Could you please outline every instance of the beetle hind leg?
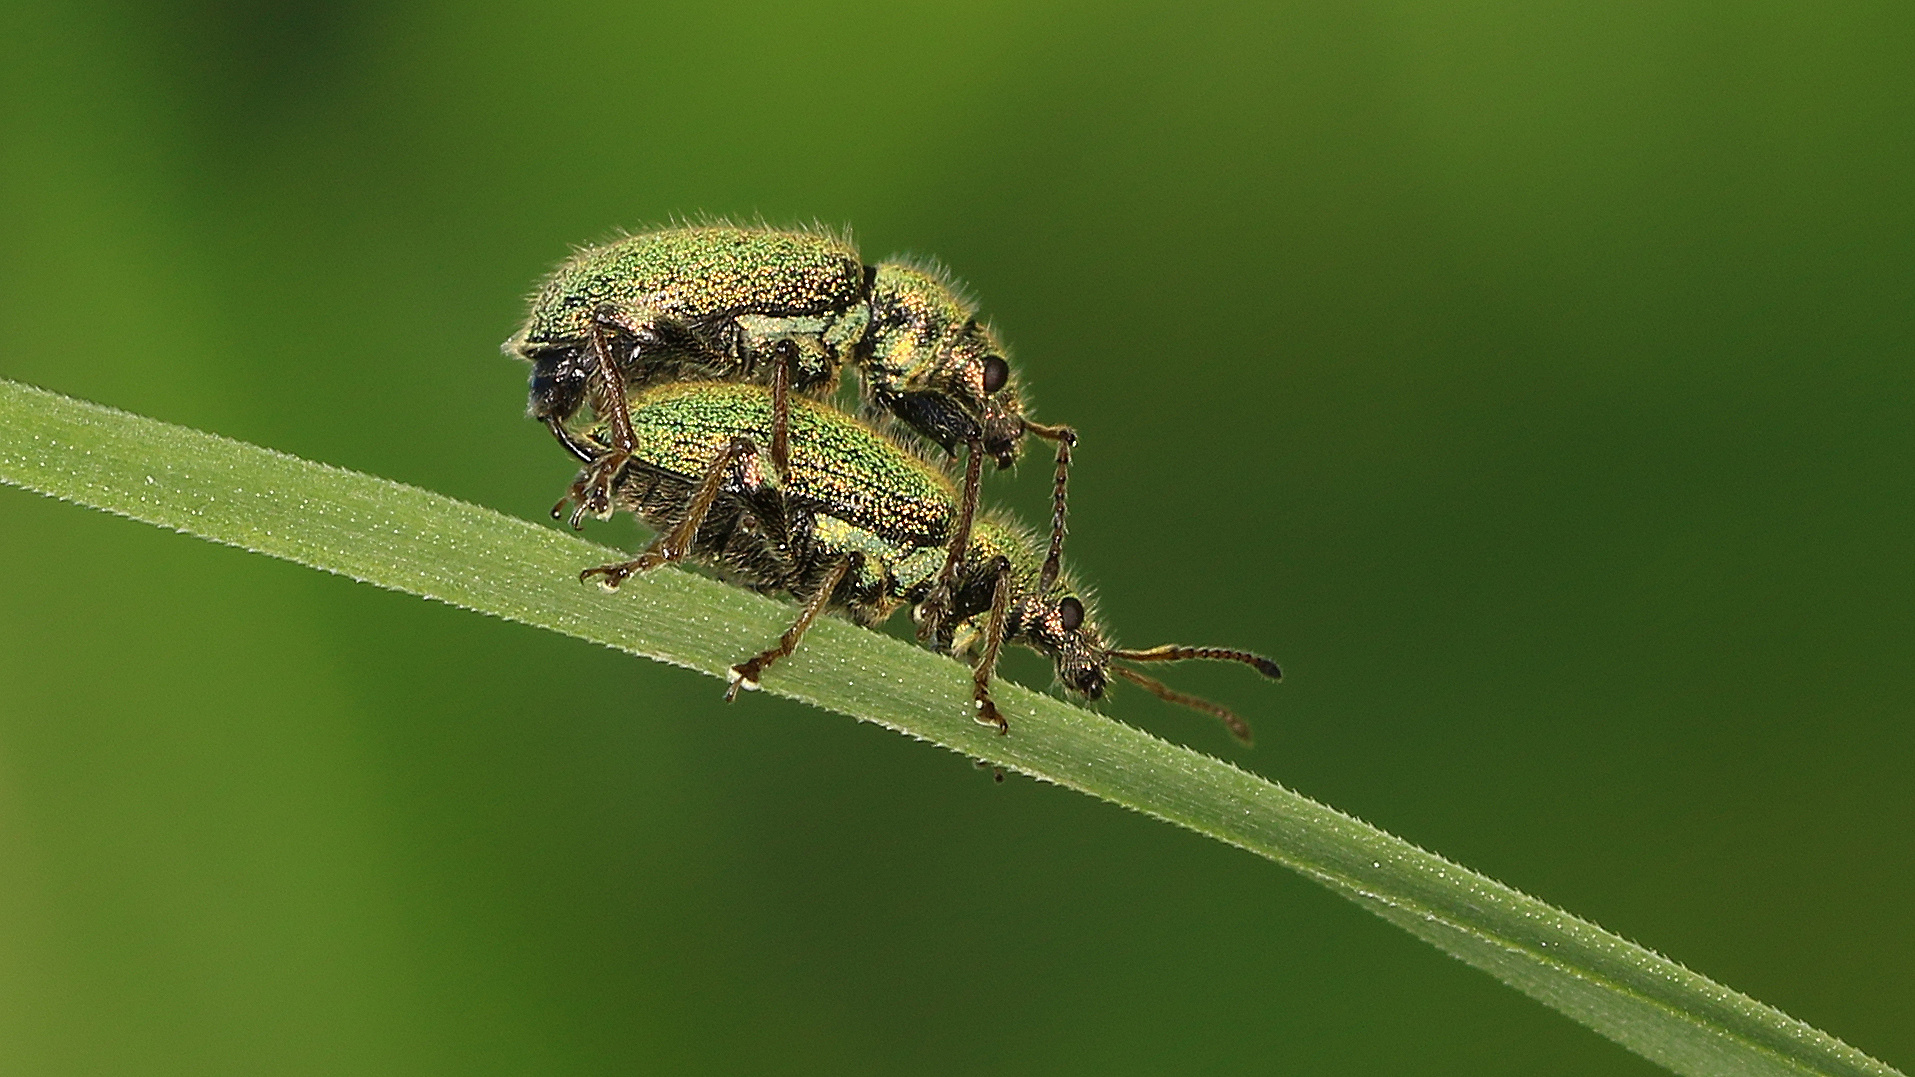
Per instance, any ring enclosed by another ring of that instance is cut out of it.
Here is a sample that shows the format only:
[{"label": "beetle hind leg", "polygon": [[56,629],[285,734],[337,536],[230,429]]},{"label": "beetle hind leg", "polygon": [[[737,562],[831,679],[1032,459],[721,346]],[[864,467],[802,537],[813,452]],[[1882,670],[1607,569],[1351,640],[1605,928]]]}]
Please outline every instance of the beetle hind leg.
[{"label": "beetle hind leg", "polygon": [[817,591],[807,602],[798,618],[782,636],[776,645],[729,669],[728,684],[724,697],[727,702],[734,701],[740,690],[755,691],[759,689],[761,675],[770,665],[792,654],[811,625],[829,602],[831,597],[852,566],[855,555],[839,559],[820,581]]}]

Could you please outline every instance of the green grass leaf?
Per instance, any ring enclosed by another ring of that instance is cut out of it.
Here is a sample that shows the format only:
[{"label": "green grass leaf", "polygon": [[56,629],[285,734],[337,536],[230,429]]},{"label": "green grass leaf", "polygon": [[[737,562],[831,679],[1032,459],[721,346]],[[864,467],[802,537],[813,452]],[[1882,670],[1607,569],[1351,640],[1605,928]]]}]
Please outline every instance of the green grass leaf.
[{"label": "green grass leaf", "polygon": [[[1289,866],[1423,939],[1679,1074],[1891,1075],[1896,1071],[1812,1027],[1587,922],[1227,763],[1038,693],[1003,684],[998,696],[1014,735],[1000,738],[969,720],[969,673],[956,662],[829,617],[812,629],[799,653],[770,672],[763,687],[1169,821]],[[615,596],[579,584],[577,572],[621,555],[561,531],[407,486],[0,380],[0,480],[71,502],[716,675],[784,630],[792,608],[687,572],[663,570],[630,582]]]}]

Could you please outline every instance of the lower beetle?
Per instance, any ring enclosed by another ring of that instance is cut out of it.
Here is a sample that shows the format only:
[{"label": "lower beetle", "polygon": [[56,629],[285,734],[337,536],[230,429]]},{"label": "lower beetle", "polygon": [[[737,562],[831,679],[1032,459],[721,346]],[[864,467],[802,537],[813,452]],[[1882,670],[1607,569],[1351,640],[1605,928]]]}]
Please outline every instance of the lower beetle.
[{"label": "lower beetle", "polygon": [[[613,499],[658,531],[658,537],[632,561],[586,569],[580,576],[614,591],[625,579],[687,557],[760,591],[789,593],[805,605],[776,645],[732,667],[727,699],[756,686],[767,668],[793,652],[819,613],[835,608],[867,627],[883,622],[904,604],[920,610],[939,579],[959,512],[958,492],[944,471],[858,419],[811,400],[794,400],[790,409],[791,451],[785,482],[775,482],[761,447],[772,433],[772,396],[765,387],[734,383],[673,383],[646,387],[630,396],[627,412],[640,446],[614,478]],[[1066,572],[1051,570],[1044,546],[1007,517],[994,512],[979,515],[959,553],[948,618],[932,637],[939,648],[968,658],[974,666],[975,719],[1002,732],[1010,728],[991,697],[990,684],[1003,643],[1019,643],[1047,656],[1066,690],[1092,700],[1101,698],[1112,675],[1138,683],[1166,700],[1213,714],[1247,744],[1249,725],[1223,707],[1171,689],[1125,664],[1208,658],[1241,662],[1274,679],[1282,676],[1274,661],[1242,650],[1170,645],[1133,651],[1109,643]],[[581,461],[594,462],[602,426],[581,435]]]}]

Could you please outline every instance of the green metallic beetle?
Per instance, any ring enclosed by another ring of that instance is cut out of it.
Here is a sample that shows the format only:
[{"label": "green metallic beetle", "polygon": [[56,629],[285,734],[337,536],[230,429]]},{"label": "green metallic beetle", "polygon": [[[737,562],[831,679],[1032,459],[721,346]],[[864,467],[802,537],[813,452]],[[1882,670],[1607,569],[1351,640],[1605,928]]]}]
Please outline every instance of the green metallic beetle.
[{"label": "green metallic beetle", "polygon": [[[642,387],[626,400],[637,448],[614,478],[612,498],[659,532],[652,544],[633,561],[588,569],[580,575],[613,591],[630,576],[688,557],[761,592],[790,594],[804,603],[801,614],[776,645],[733,667],[726,699],[757,686],[766,668],[793,652],[816,616],[829,607],[866,626],[878,625],[906,604],[919,616],[941,573],[960,511],[958,490],[945,472],[885,433],[822,403],[798,398],[789,409],[791,452],[785,482],[776,482],[760,449],[773,434],[773,398],[768,388],[746,383],[679,382]],[[999,654],[1006,641],[1028,646],[1049,658],[1067,690],[1093,700],[1101,698],[1112,674],[1131,680],[1165,699],[1213,714],[1248,744],[1249,726],[1235,714],[1118,664],[1203,658],[1245,662],[1271,678],[1281,677],[1275,662],[1244,651],[1173,646],[1128,651],[1108,643],[1067,573],[1050,570],[1044,547],[1014,522],[996,512],[979,515],[960,551],[948,618],[933,635],[936,647],[972,660],[976,721],[1009,731],[989,692]],[[589,466],[600,458],[609,423],[575,435],[577,456]]]},{"label": "green metallic beetle", "polygon": [[953,455],[968,450],[959,513],[941,582],[926,604],[928,631],[937,631],[957,569],[956,559],[975,512],[984,455],[1006,468],[1016,461],[1027,434],[1058,443],[1048,574],[1057,572],[1064,533],[1066,480],[1075,431],[1029,420],[1002,342],[947,277],[935,269],[895,261],[867,266],[847,239],[821,230],[785,230],[714,223],[654,230],[579,251],[553,271],[533,298],[527,320],[503,350],[532,364],[529,411],[575,454],[584,455],[574,420],[588,408],[605,430],[586,469],[553,514],[575,501],[571,524],[613,512],[612,483],[620,468],[640,447],[623,405],[628,388],[685,379],[733,380],[770,386],[774,412],[767,440],[771,465],[781,478],[790,470],[789,392],[824,398],[834,392],[847,362],[859,373],[866,418]]}]

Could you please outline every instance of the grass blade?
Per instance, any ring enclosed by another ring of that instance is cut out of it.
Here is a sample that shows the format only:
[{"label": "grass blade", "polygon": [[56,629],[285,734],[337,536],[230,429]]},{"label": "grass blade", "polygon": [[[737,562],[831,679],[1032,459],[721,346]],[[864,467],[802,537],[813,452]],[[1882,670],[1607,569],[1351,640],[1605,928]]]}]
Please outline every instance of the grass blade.
[{"label": "grass blade", "polygon": [[[1896,1075],[1896,1071],[1839,1040],[1598,927],[1234,766],[1037,693],[1004,684],[998,698],[1016,733],[1001,738],[969,721],[968,672],[949,660],[839,620],[824,618],[764,687],[1175,823],[1291,867],[1416,935],[1671,1070],[1685,1074]],[[577,583],[578,570],[619,554],[565,533],[421,490],[0,380],[0,481],[153,524],[720,676],[730,663],[786,627],[790,607],[685,572],[661,571],[633,581],[614,597]]]}]

